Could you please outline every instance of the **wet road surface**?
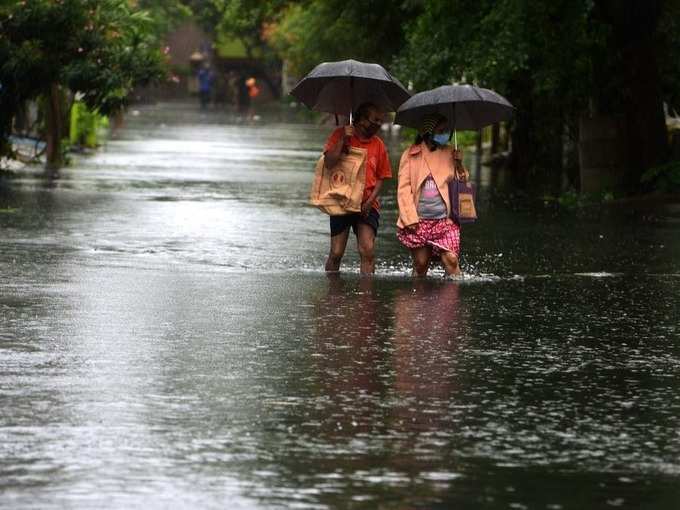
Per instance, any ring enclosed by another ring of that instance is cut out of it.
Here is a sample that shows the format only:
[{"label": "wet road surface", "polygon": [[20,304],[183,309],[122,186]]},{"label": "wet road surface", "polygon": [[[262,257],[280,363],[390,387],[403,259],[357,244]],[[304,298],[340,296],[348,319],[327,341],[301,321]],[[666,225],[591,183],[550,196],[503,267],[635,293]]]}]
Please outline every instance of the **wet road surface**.
[{"label": "wet road surface", "polygon": [[[361,278],[352,240],[340,276],[327,277],[321,269],[328,247],[328,219],[306,204],[313,165],[329,128],[277,122],[235,126],[216,114],[201,115],[191,104],[141,108],[100,153],[79,157],[54,181],[30,171],[0,185],[0,506],[10,508],[547,508],[676,508],[680,503],[680,226],[642,222],[623,214],[599,214],[593,217],[512,210],[482,202],[480,223],[463,228],[463,281],[446,281],[439,270],[422,282],[410,278],[408,254],[396,242],[394,182],[386,185],[375,278]],[[398,158],[399,140],[388,139],[393,161]]]}]

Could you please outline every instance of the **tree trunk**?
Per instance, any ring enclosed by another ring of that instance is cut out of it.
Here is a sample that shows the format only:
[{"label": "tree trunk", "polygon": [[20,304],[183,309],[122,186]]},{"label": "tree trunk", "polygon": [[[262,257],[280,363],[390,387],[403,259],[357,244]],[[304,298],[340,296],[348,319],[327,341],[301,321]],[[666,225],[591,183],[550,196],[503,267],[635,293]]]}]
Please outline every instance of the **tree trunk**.
[{"label": "tree trunk", "polygon": [[491,134],[491,141],[490,154],[493,156],[499,152],[500,138],[500,123],[496,123],[492,125]]},{"label": "tree trunk", "polygon": [[667,160],[669,150],[659,75],[655,50],[649,40],[623,50],[624,60],[627,64],[624,68],[624,76],[630,95],[629,100],[625,102],[625,114],[627,137],[631,142],[627,146],[629,164],[627,169],[625,181],[627,187],[633,191],[639,188],[641,175],[649,168],[660,165]]},{"label": "tree trunk", "polygon": [[528,180],[528,175],[534,164],[534,156],[535,148],[531,141],[532,122],[532,118],[531,114],[518,111],[514,116],[512,128],[510,134],[512,148],[509,160],[509,167],[511,172],[513,185],[522,189],[526,187]]},{"label": "tree trunk", "polygon": [[46,170],[58,170],[63,164],[61,148],[62,128],[61,95],[58,84],[54,83],[50,86],[46,100]]},{"label": "tree trunk", "polygon": [[620,57],[622,63],[617,70],[621,80],[621,111],[624,121],[624,135],[627,139],[625,159],[627,163],[625,171],[624,184],[631,192],[639,189],[641,175],[649,168],[661,164],[667,160],[669,152],[659,73],[655,38],[662,9],[662,2],[658,0],[649,0],[642,2],[635,0],[597,0],[596,5],[596,15],[612,27],[612,36],[610,40],[610,52]]}]

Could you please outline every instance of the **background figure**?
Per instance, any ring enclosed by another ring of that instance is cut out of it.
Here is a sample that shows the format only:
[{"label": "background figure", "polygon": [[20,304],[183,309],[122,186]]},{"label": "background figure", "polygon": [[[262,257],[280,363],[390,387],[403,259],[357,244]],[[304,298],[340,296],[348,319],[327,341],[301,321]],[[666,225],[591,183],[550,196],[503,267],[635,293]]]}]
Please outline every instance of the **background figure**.
[{"label": "background figure", "polygon": [[250,77],[244,82],[247,88],[249,100],[249,107],[247,113],[249,119],[253,119],[255,113],[253,107],[253,101],[258,97],[260,93],[260,89],[254,77]]},{"label": "background figure", "polygon": [[234,110],[238,111],[239,101],[239,75],[233,70],[228,72],[226,80],[226,85],[227,103],[232,106]]},{"label": "background figure", "polygon": [[214,80],[214,75],[208,62],[205,62],[198,73],[199,93],[201,108],[206,109],[211,99]]},{"label": "background figure", "polygon": [[239,115],[247,115],[250,108],[250,97],[248,92],[248,88],[246,84],[246,80],[243,76],[239,76],[237,83],[237,107]]}]

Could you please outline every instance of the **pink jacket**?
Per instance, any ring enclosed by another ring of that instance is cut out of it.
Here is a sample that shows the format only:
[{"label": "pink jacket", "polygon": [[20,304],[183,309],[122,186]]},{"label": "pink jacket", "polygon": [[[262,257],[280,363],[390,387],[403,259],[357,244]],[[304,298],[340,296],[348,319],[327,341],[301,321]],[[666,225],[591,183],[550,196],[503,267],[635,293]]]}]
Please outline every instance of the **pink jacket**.
[{"label": "pink jacket", "polygon": [[451,207],[448,188],[448,182],[454,177],[453,156],[453,150],[450,146],[441,147],[432,153],[424,143],[416,145],[410,146],[402,155],[399,166],[397,195],[399,214],[397,225],[400,228],[413,225],[419,222],[417,207],[420,195],[421,187],[427,177],[431,172],[446,206],[448,215],[450,215]]}]

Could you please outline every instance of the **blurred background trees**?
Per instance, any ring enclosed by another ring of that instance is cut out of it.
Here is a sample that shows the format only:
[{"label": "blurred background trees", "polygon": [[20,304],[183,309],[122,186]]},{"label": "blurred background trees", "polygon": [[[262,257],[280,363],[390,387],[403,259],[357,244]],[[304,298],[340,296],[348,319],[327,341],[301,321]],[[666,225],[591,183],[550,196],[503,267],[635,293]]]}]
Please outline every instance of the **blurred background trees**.
[{"label": "blurred background trees", "polygon": [[[382,63],[405,83],[411,83],[416,91],[454,82],[473,83],[493,89],[509,98],[518,110],[510,125],[511,151],[508,161],[516,187],[558,190],[566,187],[579,188],[581,181],[593,182],[593,186],[615,186],[631,191],[639,190],[642,173],[667,161],[671,153],[663,104],[679,106],[680,52],[680,9],[678,0],[625,1],[591,0],[449,0],[385,2],[380,0],[350,3],[332,0],[288,2],[279,15],[275,30],[269,32],[269,42],[299,76],[319,62],[352,57]],[[578,174],[582,166],[601,176]],[[602,131],[610,131],[609,138],[600,138]]]},{"label": "blurred background trees", "polygon": [[[677,29],[678,1],[622,2],[579,0],[532,1],[526,0],[476,1],[430,1],[418,17],[408,26],[408,44],[395,60],[398,73],[412,77],[418,88],[427,88],[448,79],[476,82],[494,89],[507,96],[517,108],[511,131],[513,149],[510,161],[517,185],[523,188],[536,181],[546,187],[558,188],[562,168],[574,186],[578,180],[579,142],[584,150],[589,142],[579,135],[585,119],[606,115],[616,121],[618,141],[612,149],[624,163],[625,173],[622,184],[628,189],[636,189],[645,170],[668,158],[668,145],[663,108],[664,101],[677,104],[678,54],[679,33]],[[435,55],[430,59],[423,59],[423,54]],[[609,141],[597,142],[601,147]]]},{"label": "blurred background trees", "polygon": [[680,107],[680,0],[430,0],[369,0],[356,3],[338,0],[36,0],[28,2],[5,1],[0,8],[0,106],[0,141],[5,140],[18,102],[34,97],[51,98],[55,90],[68,89],[79,94],[88,105],[106,113],[121,107],[135,84],[156,80],[163,75],[162,37],[180,20],[194,20],[216,41],[237,40],[249,58],[259,60],[274,97],[286,92],[286,74],[298,79],[320,62],[349,58],[380,63],[415,91],[455,82],[472,83],[499,91],[518,108],[509,126],[510,149],[507,160],[516,187],[556,190],[568,188],[587,189],[595,172],[610,164],[612,182],[601,179],[596,186],[616,186],[629,191],[641,191],[641,176],[680,170],[668,162],[680,158],[680,136],[668,130],[669,114]]},{"label": "blurred background trees", "polygon": [[55,168],[61,165],[61,139],[64,135],[67,98],[65,94],[68,90],[92,109],[107,115],[120,109],[125,103],[129,93],[138,84],[160,79],[164,74],[162,49],[158,43],[159,26],[149,14],[125,0],[31,0],[4,2],[0,7],[0,119],[0,150],[8,151],[7,136],[11,132],[12,120],[24,103],[29,100],[38,99],[44,110],[47,166]]}]

